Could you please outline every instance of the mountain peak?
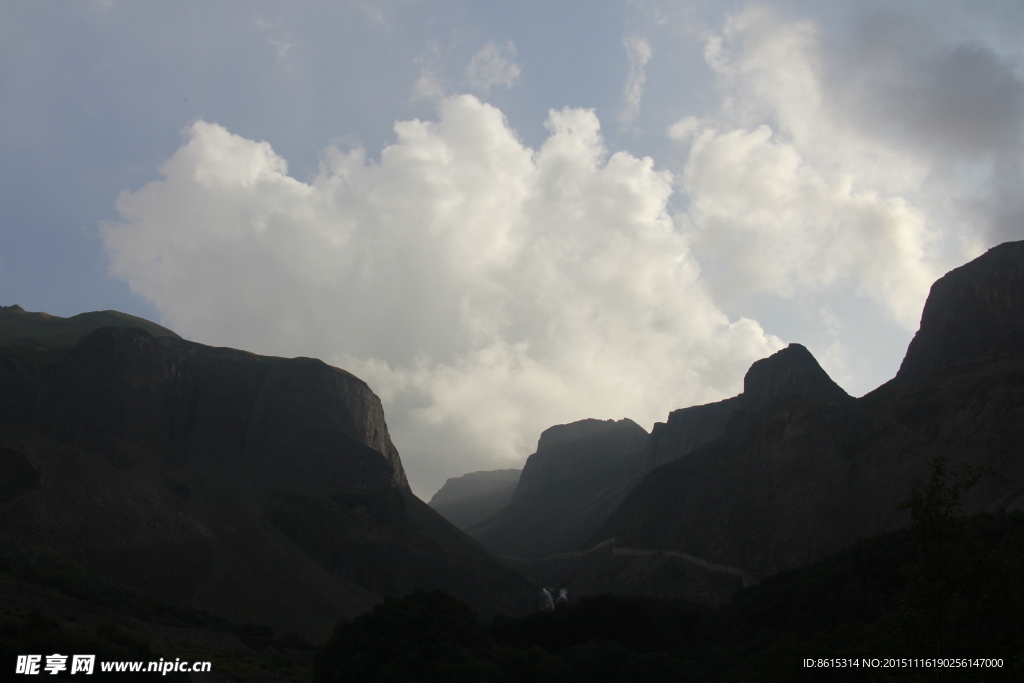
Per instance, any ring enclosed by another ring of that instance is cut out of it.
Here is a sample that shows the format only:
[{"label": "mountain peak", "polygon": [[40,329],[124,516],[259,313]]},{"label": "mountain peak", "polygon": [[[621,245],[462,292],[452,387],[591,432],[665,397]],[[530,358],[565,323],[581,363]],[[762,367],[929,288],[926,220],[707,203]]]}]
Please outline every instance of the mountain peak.
[{"label": "mountain peak", "polygon": [[897,376],[902,378],[928,375],[948,368],[995,360],[1012,355],[1024,353],[1024,241],[1004,243],[989,250],[983,255],[948,273],[933,284],[923,310],[920,327],[910,344]]},{"label": "mountain peak", "polygon": [[755,404],[762,404],[776,399],[797,398],[816,398],[826,400],[841,400],[849,397],[847,393],[833,381],[821,367],[811,353],[802,345],[794,343],[768,357],[755,362],[745,375],[743,396],[749,401]]},{"label": "mountain peak", "polygon": [[537,449],[537,453],[544,453],[552,449],[575,441],[613,432],[632,433],[643,433],[646,437],[646,431],[630,419],[624,418],[618,421],[588,418],[567,424],[555,425],[543,431],[539,439]]}]

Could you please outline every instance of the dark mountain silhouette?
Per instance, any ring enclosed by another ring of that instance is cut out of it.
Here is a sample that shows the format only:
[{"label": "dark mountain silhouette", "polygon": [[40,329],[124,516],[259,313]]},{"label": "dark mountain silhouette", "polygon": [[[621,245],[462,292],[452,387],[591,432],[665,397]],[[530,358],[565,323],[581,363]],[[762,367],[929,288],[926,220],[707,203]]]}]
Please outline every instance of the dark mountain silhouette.
[{"label": "dark mountain silhouette", "polygon": [[[88,328],[91,320],[105,326],[114,312],[63,319],[7,308],[0,319],[4,330],[12,317],[21,328],[3,333],[0,349],[0,545],[46,549],[100,574],[113,584],[173,604],[203,609],[239,622],[256,622],[319,639],[340,619],[360,613],[385,596],[401,595],[419,588],[448,590],[483,613],[520,611],[536,602],[533,588],[411,494],[397,450],[391,442],[379,398],[357,377],[313,359],[268,357],[188,342],[157,326]],[[62,348],[18,332],[45,327],[77,344]]]},{"label": "dark mountain silhouette", "polygon": [[898,374],[898,378],[921,377],[934,374],[948,368],[960,367],[1024,354],[1024,242],[1010,242],[995,247],[973,261],[951,271],[934,283],[922,314],[920,328],[911,342]]},{"label": "dark mountain silhouette", "polygon": [[966,513],[1024,509],[1024,460],[1020,452],[1024,429],[1024,243],[1003,244],[934,283],[920,326],[897,377],[859,400],[850,398],[830,380],[804,348],[795,344],[751,366],[740,397],[694,410],[704,413],[703,430],[713,432],[725,421],[719,437],[694,449],[685,432],[670,435],[669,425],[652,433],[651,462],[669,462],[650,471],[588,542],[588,548],[614,538],[561,578],[576,593],[635,593],[720,602],[742,584],[817,560],[862,538],[908,525],[909,514],[898,508],[915,482],[925,479],[930,461],[944,455],[955,472],[968,465],[988,472],[963,500]]},{"label": "dark mountain silhouette", "polygon": [[628,418],[620,421],[588,419],[568,424],[551,427],[541,434],[536,452],[528,458],[510,503],[499,513],[469,529],[468,533],[496,554],[518,558],[536,558],[573,550],[601,524],[629,491],[632,476],[642,455],[648,433]]},{"label": "dark mountain silhouette", "polygon": [[506,469],[468,473],[460,477],[448,479],[429,501],[430,506],[454,525],[464,530],[489,518],[507,506],[518,483],[521,470]]},{"label": "dark mountain silhouette", "polygon": [[656,423],[652,430],[638,474],[640,479],[653,469],[678,458],[704,444],[715,440],[724,434],[730,419],[735,416],[758,414],[786,400],[808,400],[839,401],[850,398],[845,391],[831,380],[806,348],[798,344],[792,344],[770,357],[757,361],[752,365],[744,379],[744,392],[738,396],[713,403],[676,410],[670,413],[667,423]]}]

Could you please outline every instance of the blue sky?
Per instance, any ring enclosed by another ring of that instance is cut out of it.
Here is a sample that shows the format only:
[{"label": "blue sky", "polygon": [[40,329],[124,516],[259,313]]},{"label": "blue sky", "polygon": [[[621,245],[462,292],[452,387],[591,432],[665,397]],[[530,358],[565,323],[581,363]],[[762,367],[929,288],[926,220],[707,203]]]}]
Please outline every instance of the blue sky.
[{"label": "blue sky", "polygon": [[671,410],[736,394],[748,364],[790,342],[804,343],[843,388],[859,396],[894,376],[932,280],[998,243],[1022,237],[1023,9],[1013,2],[831,3],[773,2],[129,2],[107,0],[0,4],[0,302],[62,316],[113,308],[163,322],[194,341],[280,355],[317,356],[362,376],[380,396],[415,491],[426,498],[451,475],[522,464],[545,426],[585,418],[633,418],[648,429]]}]

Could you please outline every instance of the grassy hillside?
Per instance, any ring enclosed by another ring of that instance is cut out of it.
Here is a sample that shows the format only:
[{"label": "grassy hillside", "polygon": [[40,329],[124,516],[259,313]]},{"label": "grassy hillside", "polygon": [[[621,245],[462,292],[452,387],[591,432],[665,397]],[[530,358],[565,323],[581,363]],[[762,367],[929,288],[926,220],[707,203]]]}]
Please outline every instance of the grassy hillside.
[{"label": "grassy hillside", "polygon": [[42,312],[28,312],[16,305],[0,307],[0,346],[12,354],[33,365],[45,365],[62,357],[65,350],[75,344],[88,333],[103,327],[135,327],[144,329],[155,337],[179,337],[172,331],[142,318],[111,310],[89,312],[66,318],[55,316]]}]

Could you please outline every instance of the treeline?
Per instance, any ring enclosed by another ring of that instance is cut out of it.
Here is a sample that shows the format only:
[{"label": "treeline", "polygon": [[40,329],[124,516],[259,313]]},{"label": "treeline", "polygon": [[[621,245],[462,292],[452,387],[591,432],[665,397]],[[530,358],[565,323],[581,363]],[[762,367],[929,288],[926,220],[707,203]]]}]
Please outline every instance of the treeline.
[{"label": "treeline", "polygon": [[[956,517],[955,505],[944,516],[924,515],[929,501],[920,498],[914,528],[866,539],[814,565],[780,574],[735,595],[730,603],[717,609],[679,601],[612,595],[586,597],[573,604],[519,618],[500,617],[484,624],[463,604],[445,594],[421,592],[383,602],[372,611],[340,625],[316,658],[316,681],[509,681],[588,681],[776,681],[815,680],[886,681],[893,680],[1020,681],[1024,672],[1024,513]],[[804,668],[804,659],[962,658],[1001,658],[1002,667],[940,670],[933,668]]]}]

